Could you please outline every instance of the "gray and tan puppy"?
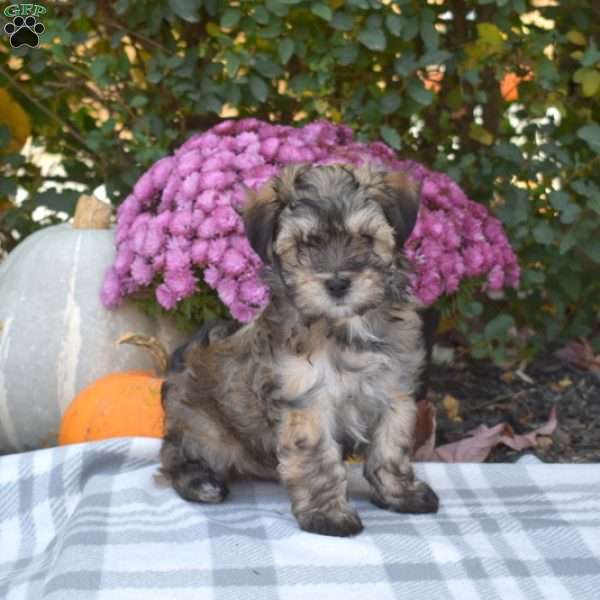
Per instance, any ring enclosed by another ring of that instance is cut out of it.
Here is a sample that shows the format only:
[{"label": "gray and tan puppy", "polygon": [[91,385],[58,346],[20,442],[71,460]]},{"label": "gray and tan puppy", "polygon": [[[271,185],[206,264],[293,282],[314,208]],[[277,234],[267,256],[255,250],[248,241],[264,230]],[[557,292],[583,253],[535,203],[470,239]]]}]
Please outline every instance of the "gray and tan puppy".
[{"label": "gray and tan puppy", "polygon": [[427,484],[414,478],[410,459],[416,412],[413,393],[424,357],[420,316],[407,291],[407,272],[401,249],[415,222],[419,204],[416,191],[404,174],[341,166],[297,166],[285,169],[281,176],[250,197],[243,212],[249,242],[266,264],[264,278],[271,288],[271,303],[252,322],[234,331],[221,324],[212,332],[206,330],[179,352],[162,390],[166,421],[161,470],[184,499],[201,502],[220,502],[227,496],[227,482],[233,475],[280,479],[289,491],[293,512],[302,530],[345,537],[362,531],[361,519],[348,500],[344,450],[360,451],[365,455],[364,473],[372,489],[372,501],[381,508],[410,513],[436,512],[439,499]]}]

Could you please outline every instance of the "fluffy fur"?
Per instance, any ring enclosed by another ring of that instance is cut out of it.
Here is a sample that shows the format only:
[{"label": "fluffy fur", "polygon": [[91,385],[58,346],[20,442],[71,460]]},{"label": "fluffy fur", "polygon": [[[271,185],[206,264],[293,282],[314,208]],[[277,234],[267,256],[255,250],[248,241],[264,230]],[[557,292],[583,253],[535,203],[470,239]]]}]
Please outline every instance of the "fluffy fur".
[{"label": "fluffy fur", "polygon": [[410,460],[415,420],[414,390],[424,358],[421,318],[413,301],[407,294],[407,276],[401,248],[414,226],[419,206],[417,192],[404,174],[379,172],[368,167],[322,166],[285,168],[280,177],[253,194],[245,206],[244,221],[250,243],[266,264],[264,275],[272,290],[272,301],[256,319],[241,328],[220,323],[203,331],[175,354],[162,392],[167,421],[162,453],[162,472],[184,499],[202,502],[221,502],[227,494],[227,482],[233,475],[280,479],[288,489],[294,513],[302,530],[341,537],[362,531],[360,518],[348,499],[344,450],[364,453],[364,473],[372,489],[372,500],[377,506],[394,511],[416,513],[437,511],[438,498],[428,485],[414,478]]}]

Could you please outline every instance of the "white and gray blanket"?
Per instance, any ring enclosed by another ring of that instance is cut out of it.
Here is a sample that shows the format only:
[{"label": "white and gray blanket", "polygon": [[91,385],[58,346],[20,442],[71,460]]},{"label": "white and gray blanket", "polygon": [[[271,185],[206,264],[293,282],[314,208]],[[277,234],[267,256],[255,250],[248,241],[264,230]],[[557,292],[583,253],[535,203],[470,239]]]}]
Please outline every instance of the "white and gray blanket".
[{"label": "white and gray blanket", "polygon": [[352,467],[351,493],[363,519],[365,531],[354,539],[329,538],[300,532],[291,513],[285,491],[275,483],[235,483],[226,502],[215,507],[188,503],[154,481],[160,441],[140,438],[115,440],[0,457],[0,599],[201,600],[368,600],[406,599],[411,600],[481,599],[490,600],[598,600],[600,596],[600,465],[492,464],[417,464],[417,471],[439,494],[442,508],[437,515],[410,516],[388,513],[369,504],[359,466]]}]

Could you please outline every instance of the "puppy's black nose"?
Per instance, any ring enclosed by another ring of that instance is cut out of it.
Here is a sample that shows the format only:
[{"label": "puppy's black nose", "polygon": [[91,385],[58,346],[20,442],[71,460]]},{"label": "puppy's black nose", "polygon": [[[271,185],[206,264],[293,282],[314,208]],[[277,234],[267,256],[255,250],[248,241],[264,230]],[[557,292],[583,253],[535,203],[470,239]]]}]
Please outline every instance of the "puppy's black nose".
[{"label": "puppy's black nose", "polygon": [[346,278],[339,277],[335,277],[326,281],[325,285],[330,294],[334,297],[339,298],[345,295],[350,287],[351,283],[350,279]]}]

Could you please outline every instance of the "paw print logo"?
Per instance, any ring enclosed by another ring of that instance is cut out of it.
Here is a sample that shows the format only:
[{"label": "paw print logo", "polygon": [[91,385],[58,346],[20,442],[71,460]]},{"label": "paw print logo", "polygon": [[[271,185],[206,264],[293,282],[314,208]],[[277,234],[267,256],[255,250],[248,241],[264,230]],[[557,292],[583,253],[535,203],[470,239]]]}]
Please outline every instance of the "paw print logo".
[{"label": "paw print logo", "polygon": [[25,18],[18,16],[4,26],[4,32],[10,36],[10,43],[13,48],[17,48],[24,45],[34,48],[38,46],[39,40],[39,36],[44,33],[45,28],[43,24],[37,21],[34,16],[29,16]]}]

